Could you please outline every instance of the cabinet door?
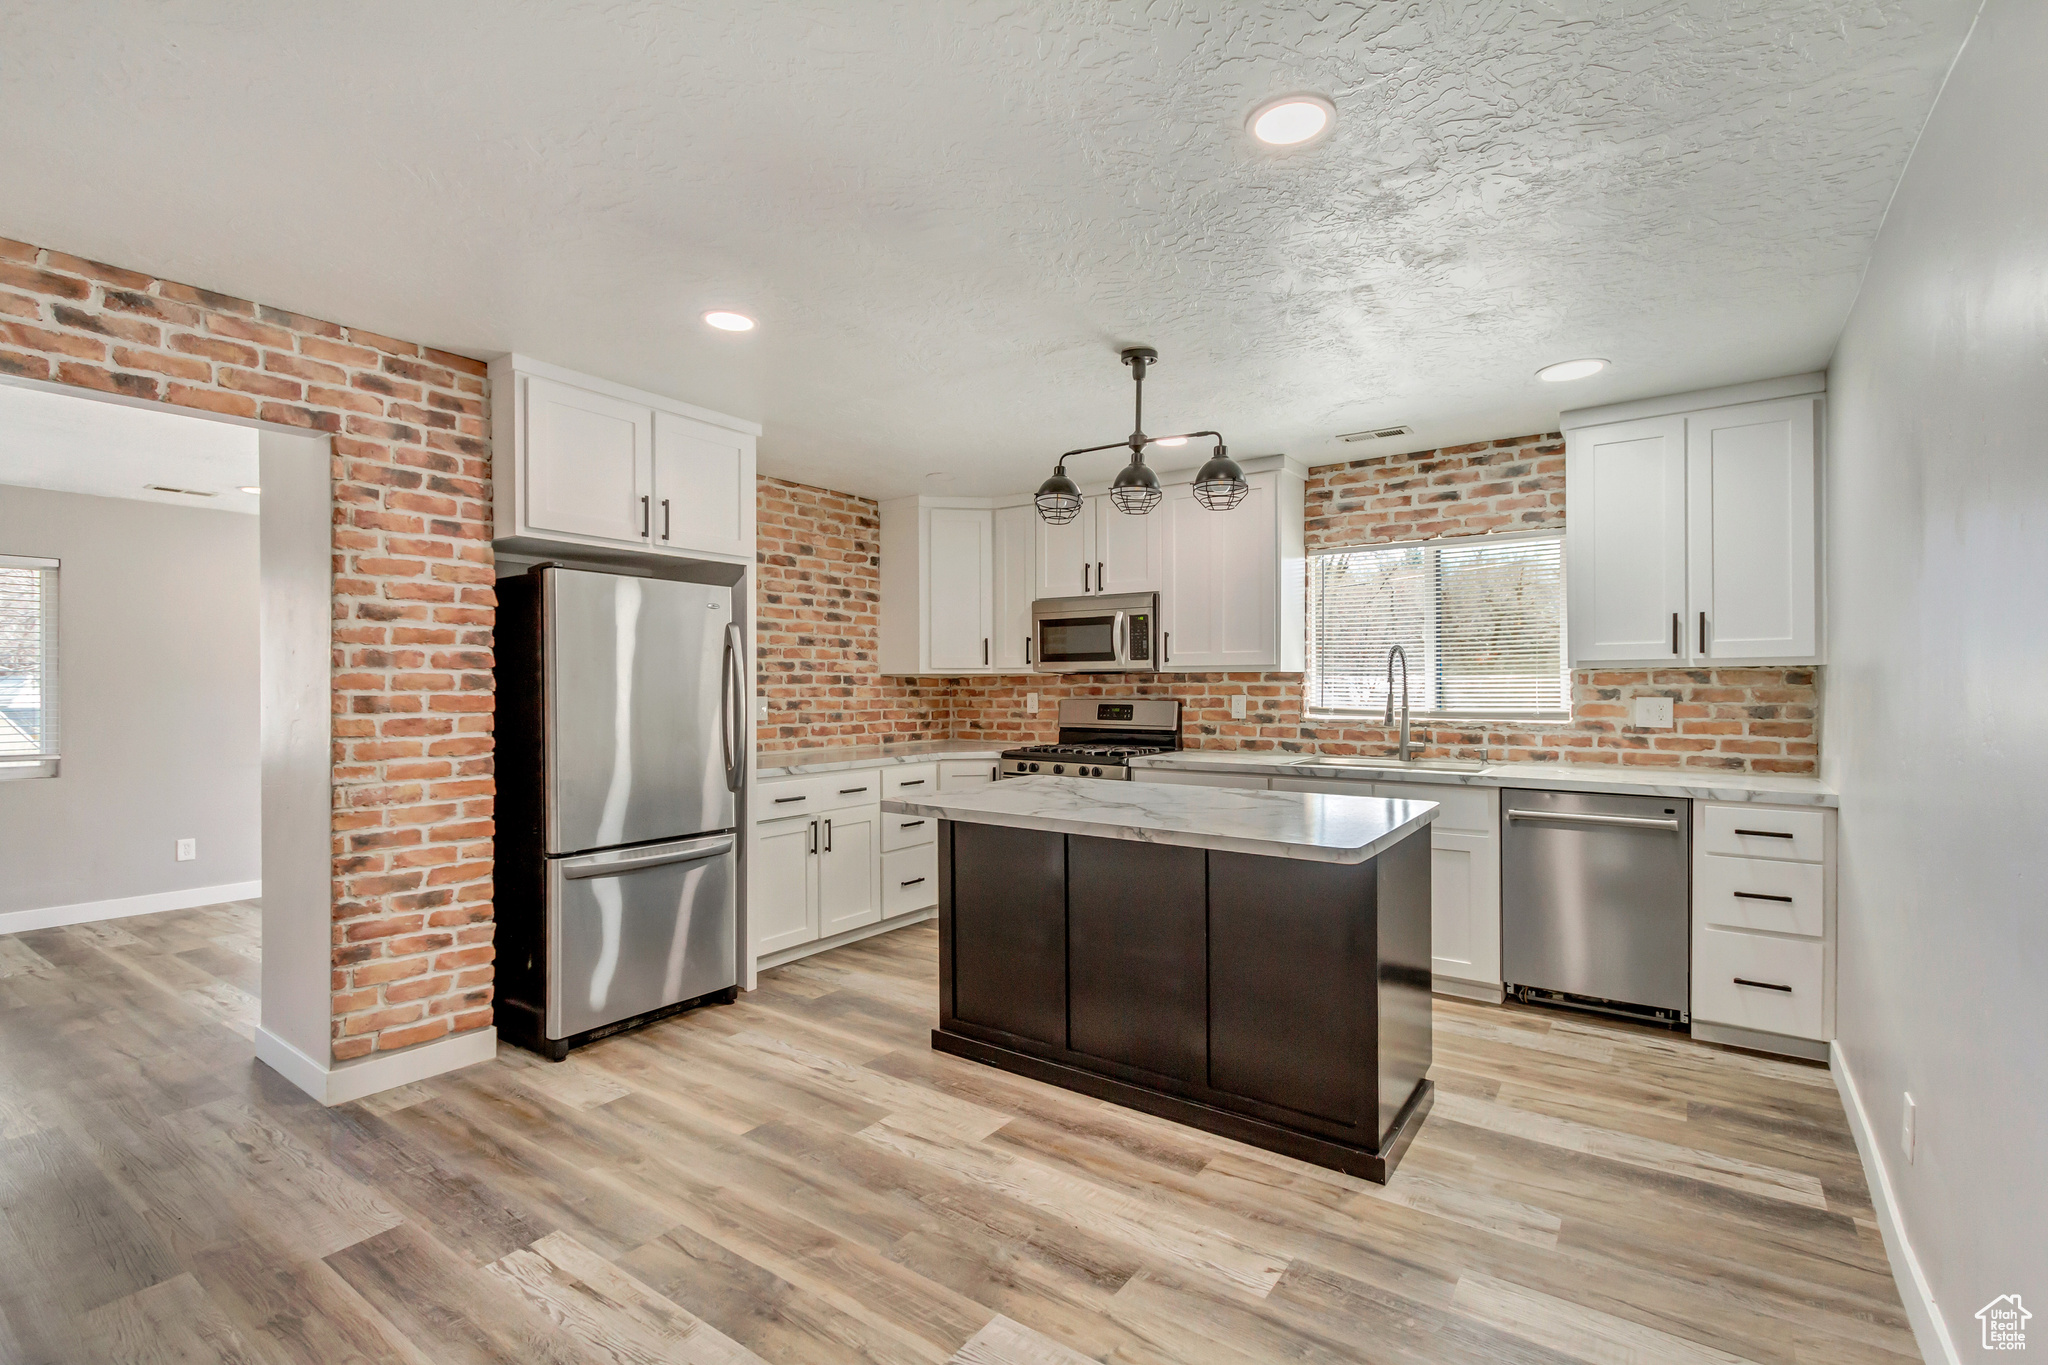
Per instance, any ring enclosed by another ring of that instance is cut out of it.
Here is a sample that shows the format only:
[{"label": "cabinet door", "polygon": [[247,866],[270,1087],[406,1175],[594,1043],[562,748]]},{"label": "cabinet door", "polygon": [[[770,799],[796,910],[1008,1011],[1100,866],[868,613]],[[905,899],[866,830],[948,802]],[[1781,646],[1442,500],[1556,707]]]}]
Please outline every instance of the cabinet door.
[{"label": "cabinet door", "polygon": [[1143,516],[1122,513],[1105,494],[1091,497],[1082,517],[1094,517],[1096,570],[1092,578],[1095,592],[1120,593],[1159,592],[1164,575],[1165,510],[1162,504]]},{"label": "cabinet door", "polygon": [[755,494],[751,438],[674,414],[657,411],[653,414],[653,484],[655,503],[652,520],[652,541],[658,548],[725,555],[751,555],[747,530]]},{"label": "cabinet door", "polygon": [[1212,518],[1210,595],[1213,624],[1213,651],[1207,666],[1229,669],[1249,669],[1277,666],[1279,544],[1276,514],[1277,474],[1252,474],[1247,495],[1235,509],[1211,513],[1196,505],[1196,515]]},{"label": "cabinet door", "polygon": [[995,510],[993,524],[994,667],[1017,671],[1030,666],[1032,628],[1034,523],[1038,521],[1035,506],[1027,505]]},{"label": "cabinet door", "polygon": [[1675,416],[1579,429],[1567,434],[1567,481],[1571,503],[1567,524],[1568,612],[1572,662],[1681,660],[1690,657],[1682,622],[1686,609],[1686,418]]},{"label": "cabinet door", "polygon": [[1372,784],[1372,794],[1386,799],[1435,801],[1442,808],[1431,828],[1432,973],[1462,981],[1495,985],[1500,983],[1500,887],[1497,789],[1490,788],[1392,782]]},{"label": "cabinet door", "polygon": [[818,871],[819,934],[822,938],[875,922],[882,917],[879,890],[879,851],[880,813],[878,807],[842,809],[822,817]]},{"label": "cabinet door", "polygon": [[1092,503],[1086,501],[1073,521],[1060,525],[1051,524],[1035,514],[1034,572],[1035,597],[1061,597],[1078,596],[1094,590],[1095,526]]},{"label": "cabinet door", "polygon": [[1154,514],[1166,518],[1165,557],[1161,606],[1162,643],[1161,660],[1162,668],[1204,667],[1221,653],[1213,607],[1217,516],[1195,503],[1190,487],[1170,487],[1161,506]]},{"label": "cabinet door", "polygon": [[1688,518],[1692,648],[1708,660],[1810,661],[1817,655],[1816,399],[1803,397],[1706,411],[1687,418]]},{"label": "cabinet door", "polygon": [[811,851],[819,823],[810,818],[763,822],[757,829],[748,882],[748,916],[756,955],[763,955],[813,941],[820,936],[817,918],[818,859]]},{"label": "cabinet door", "polygon": [[927,597],[930,613],[928,624],[928,665],[934,670],[979,670],[989,664],[992,639],[992,514],[986,509],[933,508],[928,511]]},{"label": "cabinet door", "polygon": [[525,517],[528,528],[646,545],[652,521],[651,409],[535,376],[525,377],[526,421],[522,474],[525,481]]}]

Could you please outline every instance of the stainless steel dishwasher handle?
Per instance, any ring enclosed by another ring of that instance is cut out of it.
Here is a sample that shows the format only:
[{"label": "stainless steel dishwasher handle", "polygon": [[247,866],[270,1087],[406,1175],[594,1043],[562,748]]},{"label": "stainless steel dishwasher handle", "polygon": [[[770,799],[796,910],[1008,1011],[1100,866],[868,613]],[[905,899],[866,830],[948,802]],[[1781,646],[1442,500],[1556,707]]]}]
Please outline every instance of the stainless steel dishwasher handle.
[{"label": "stainless steel dishwasher handle", "polygon": [[1508,819],[1538,820],[1567,823],[1578,823],[1639,828],[1665,829],[1675,832],[1681,831],[1682,826],[1679,820],[1602,814],[1511,809],[1506,812]]},{"label": "stainless steel dishwasher handle", "polygon": [[680,862],[701,860],[730,852],[736,843],[732,835],[719,835],[634,849],[584,855],[563,861],[560,865],[561,874],[569,880],[617,875]]}]

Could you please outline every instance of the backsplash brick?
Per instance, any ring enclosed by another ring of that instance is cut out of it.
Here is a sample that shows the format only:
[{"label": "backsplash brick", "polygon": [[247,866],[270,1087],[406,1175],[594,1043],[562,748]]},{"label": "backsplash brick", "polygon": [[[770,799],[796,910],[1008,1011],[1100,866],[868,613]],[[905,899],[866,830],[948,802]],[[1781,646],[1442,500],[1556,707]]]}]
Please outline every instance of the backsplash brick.
[{"label": "backsplash brick", "polygon": [[0,239],[0,373],[331,434],[333,451],[331,1059],[341,1061],[491,1025],[493,995],[493,634],[495,607],[486,379],[484,362],[27,244]]},{"label": "backsplash brick", "polygon": [[[875,669],[879,510],[871,500],[763,479],[761,495],[761,676],[773,720],[761,729],[763,751],[934,737],[1008,744],[1052,739],[1061,697],[1131,695],[1181,697],[1189,746],[1345,755],[1390,751],[1398,736],[1385,726],[1305,715],[1302,674],[1261,672],[1073,677],[1038,674],[882,679]],[[1430,755],[1502,761],[1543,761],[1807,775],[1817,770],[1820,690],[1817,668],[1575,670],[1571,720],[1542,723],[1419,723],[1412,733]],[[1546,433],[1315,467],[1306,484],[1306,542],[1309,549],[1452,535],[1563,527],[1566,511],[1563,437]],[[1628,724],[1629,700],[1640,694],[1674,699],[1674,729],[1640,732]],[[1230,719],[1232,695],[1246,696],[1246,719]],[[1025,696],[1040,696],[1037,715],[1024,713]]]}]

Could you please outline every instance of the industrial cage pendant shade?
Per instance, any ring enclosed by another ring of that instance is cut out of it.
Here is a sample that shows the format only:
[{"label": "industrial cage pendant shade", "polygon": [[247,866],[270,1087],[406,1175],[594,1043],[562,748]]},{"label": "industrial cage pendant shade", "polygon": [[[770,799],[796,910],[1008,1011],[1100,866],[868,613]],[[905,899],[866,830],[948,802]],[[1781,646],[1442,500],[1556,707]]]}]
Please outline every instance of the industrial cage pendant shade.
[{"label": "industrial cage pendant shade", "polygon": [[1198,504],[1209,510],[1228,510],[1237,506],[1249,490],[1239,465],[1229,459],[1220,434],[1213,431],[1189,432],[1176,437],[1154,438],[1145,435],[1142,424],[1142,387],[1147,367],[1159,359],[1156,350],[1144,346],[1125,349],[1120,357],[1133,372],[1135,400],[1133,433],[1124,441],[1066,452],[1060,457],[1052,474],[1039,488],[1033,500],[1043,521],[1057,526],[1073,521],[1084,503],[1080,488],[1066,473],[1065,462],[1068,457],[1123,447],[1131,450],[1131,460],[1113,479],[1109,496],[1122,513],[1145,515],[1159,504],[1164,493],[1157,476],[1143,461],[1144,447],[1157,439],[1180,441],[1201,436],[1215,439],[1214,455],[1198,471],[1192,492]]}]

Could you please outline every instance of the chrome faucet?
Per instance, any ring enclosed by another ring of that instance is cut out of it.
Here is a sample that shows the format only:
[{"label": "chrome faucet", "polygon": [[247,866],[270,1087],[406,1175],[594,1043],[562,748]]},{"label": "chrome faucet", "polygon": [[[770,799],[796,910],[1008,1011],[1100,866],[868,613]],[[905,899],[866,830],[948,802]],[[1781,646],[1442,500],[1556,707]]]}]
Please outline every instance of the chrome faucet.
[{"label": "chrome faucet", "polygon": [[1411,761],[1410,713],[1407,658],[1402,647],[1397,644],[1390,648],[1387,666],[1387,703],[1383,725],[1391,726],[1394,722],[1394,700],[1393,687],[1394,664],[1397,658],[1401,665],[1401,691],[1398,746],[1397,756],[1400,762]]}]

